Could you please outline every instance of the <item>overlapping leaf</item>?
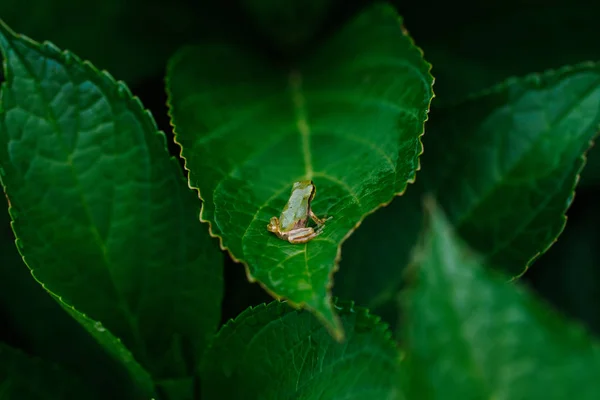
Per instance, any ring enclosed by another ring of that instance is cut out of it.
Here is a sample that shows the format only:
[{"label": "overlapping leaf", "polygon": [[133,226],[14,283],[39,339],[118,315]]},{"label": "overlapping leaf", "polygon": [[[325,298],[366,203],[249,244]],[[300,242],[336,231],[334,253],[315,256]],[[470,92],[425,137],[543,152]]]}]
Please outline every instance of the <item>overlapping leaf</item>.
[{"label": "overlapping leaf", "polygon": [[343,344],[334,341],[323,326],[307,312],[292,310],[283,303],[275,302],[249,309],[223,327],[209,349],[202,368],[201,379],[202,394],[207,400],[231,398],[266,399],[286,399],[290,398],[315,399],[381,399],[394,400],[404,398],[400,386],[404,373],[399,350],[390,338],[390,333],[385,324],[362,308],[356,308],[350,303],[336,303],[336,309],[340,315],[348,338]]},{"label": "overlapping leaf", "polygon": [[[153,120],[122,83],[116,83],[109,74],[99,72],[70,53],[62,53],[51,44],[40,45],[14,34],[6,26],[0,25],[0,46],[3,52],[6,81],[3,85],[0,121],[0,163],[3,183],[10,202],[14,228],[22,255],[36,278],[61,300],[67,310],[95,335],[105,336],[109,330],[120,338],[156,380],[188,377],[219,321],[222,287],[221,256],[198,219],[199,208],[194,193],[187,188],[177,164],[166,152],[164,135],[158,132]],[[99,341],[116,353],[128,353],[115,337]]]},{"label": "overlapping leaf", "polygon": [[415,261],[414,288],[406,294],[405,310],[408,317],[405,323],[408,358],[411,374],[411,398],[444,399],[566,399],[574,396],[578,399],[597,399],[600,392],[600,346],[579,326],[570,324],[553,312],[527,291],[506,282],[507,278],[482,268],[481,257],[476,256],[459,240],[448,222],[439,210],[433,209],[423,243]]},{"label": "overlapping leaf", "polygon": [[430,134],[426,142],[428,153],[423,159],[424,166],[422,176],[426,190],[434,194],[459,232],[471,246],[486,256],[489,265],[503,268],[514,275],[520,274],[535,257],[547,249],[561,232],[565,224],[564,214],[573,199],[573,191],[584,163],[584,155],[600,128],[600,64],[587,63],[520,79],[514,79],[460,105],[437,110],[430,126]]},{"label": "overlapping leaf", "polygon": [[134,399],[136,390],[127,376],[127,370],[118,362],[124,359],[123,355],[117,357],[119,361],[109,357],[97,341],[52,298],[32,277],[30,271],[24,263],[16,247],[14,234],[10,226],[7,203],[3,192],[0,196],[0,308],[2,316],[0,339],[10,345],[21,346],[24,351],[50,362],[59,364],[66,370],[76,373],[91,391],[98,394],[111,395],[118,391],[123,398]]},{"label": "overlapping leaf", "polygon": [[[573,190],[584,162],[583,156],[600,127],[600,67],[596,64],[585,64],[508,81],[464,103],[451,107],[433,108],[424,141],[425,151],[416,184],[409,187],[406,194],[367,219],[347,243],[348,249],[342,253],[337,295],[360,299],[359,304],[373,307],[390,298],[391,289],[400,285],[402,272],[420,230],[421,213],[419,203],[424,193],[434,193],[463,237],[484,256],[488,257],[489,265],[506,270],[513,275],[519,275],[534,257],[546,251],[563,229],[565,222],[564,214],[574,195]],[[363,264],[368,257],[375,261],[366,272]],[[382,242],[397,245],[382,246]]]},{"label": "overlapping leaf", "polygon": [[[295,65],[279,64],[260,53],[226,44],[212,43],[185,48],[172,59],[167,73],[172,118],[189,174],[190,186],[198,188],[203,201],[202,219],[210,222],[212,231],[233,256],[247,265],[249,278],[258,281],[275,296],[288,298],[292,304],[309,307],[330,327],[338,339],[342,333],[330,302],[330,290],[341,243],[366,215],[404,190],[407,182],[414,178],[421,149],[420,138],[432,93],[432,78],[420,52],[402,31],[400,19],[389,6],[375,5],[356,17]],[[279,215],[287,200],[293,183],[302,179],[313,179],[318,190],[312,208],[319,217],[331,216],[321,235],[306,244],[294,245],[279,239],[266,230],[270,217]]]}]

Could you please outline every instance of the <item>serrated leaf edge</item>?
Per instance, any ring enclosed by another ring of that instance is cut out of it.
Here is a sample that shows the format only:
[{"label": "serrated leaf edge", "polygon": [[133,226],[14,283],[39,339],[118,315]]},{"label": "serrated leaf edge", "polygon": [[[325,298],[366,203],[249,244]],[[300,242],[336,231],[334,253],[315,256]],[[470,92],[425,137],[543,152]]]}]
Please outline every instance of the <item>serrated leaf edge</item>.
[{"label": "serrated leaf edge", "polygon": [[[165,151],[169,158],[170,162],[177,162],[176,158],[169,155],[166,135],[158,127],[150,111],[144,108],[140,98],[133,95],[127,85],[122,81],[116,80],[108,71],[97,69],[91,62],[82,60],[76,55],[66,50],[62,50],[48,40],[40,43],[24,35],[15,32],[0,18],[0,41],[10,42],[10,38],[18,39],[35,48],[45,55],[56,59],[67,65],[74,62],[79,64],[89,72],[97,76],[100,80],[104,79],[108,83],[107,87],[113,95],[127,101],[130,109],[139,116],[141,120],[151,127],[155,135],[160,137]],[[34,280],[65,309],[71,310],[96,326],[100,322],[89,317],[84,313],[79,311],[72,305],[64,301],[62,297],[48,289],[46,284],[38,280],[33,269],[28,263],[23,253],[23,246],[14,228],[15,219],[13,207],[0,173],[0,184],[8,201],[8,211],[11,218],[11,229],[15,238],[15,244],[24,263],[28,268]],[[149,388],[142,388],[154,395],[154,387],[151,376],[139,363],[119,338],[107,329],[102,327],[110,336],[111,344],[116,344],[118,348],[135,363],[135,369],[145,377],[151,384]],[[4,73],[4,80],[0,86],[0,100],[10,73],[7,63],[7,58],[4,54],[2,62],[2,69]],[[0,43],[0,56],[5,52],[4,46]],[[0,101],[0,114],[4,113]],[[0,165],[0,172],[3,170]],[[185,179],[182,175],[180,179]],[[90,333],[95,339],[94,334]],[[122,363],[123,359],[118,361]]]},{"label": "serrated leaf edge", "polygon": [[595,68],[600,68],[600,62],[594,61],[585,61],[580,63],[564,65],[558,68],[552,68],[539,72],[535,72],[524,75],[514,76],[509,77],[499,82],[484,89],[470,93],[466,97],[436,106],[441,109],[451,108],[475,101],[487,96],[500,93],[512,85],[519,84],[524,84],[538,86],[546,80],[558,77],[564,74],[572,72],[580,72]]},{"label": "serrated leaf edge", "polygon": [[[522,85],[528,87],[539,88],[549,80],[559,78],[563,75],[570,73],[584,72],[589,70],[600,69],[600,62],[592,61],[585,61],[580,63],[545,70],[541,72],[537,72],[521,76],[514,76],[483,90],[473,93],[462,99],[438,106],[439,109],[448,109],[465,105],[477,101],[482,98],[502,93],[504,91],[511,86],[516,85]],[[587,156],[589,152],[594,145],[596,140],[600,135],[600,125],[598,125],[596,134],[589,142],[587,149],[579,156],[577,160],[580,164],[576,174],[575,180],[570,191],[570,195],[569,200],[565,206],[561,217],[563,221],[561,229],[551,241],[542,249],[530,257],[519,274],[512,276],[509,282],[515,281],[521,278],[529,269],[538,258],[549,250],[557,241],[566,226],[568,218],[566,213],[574,201],[576,193],[576,188],[579,183],[582,172],[587,163]]]},{"label": "serrated leaf edge", "polygon": [[[385,344],[393,351],[397,351],[399,355],[398,363],[404,359],[405,354],[398,342],[393,339],[393,334],[388,323],[382,320],[380,316],[371,313],[369,309],[361,306],[356,306],[355,302],[350,300],[340,300],[336,297],[333,297],[333,307],[342,315],[349,315],[354,313],[368,321],[372,324],[372,333],[380,334]],[[225,322],[214,336],[206,349],[202,359],[207,360],[206,356],[214,348],[214,344],[220,340],[221,336],[228,333],[235,334],[236,325],[243,321],[249,316],[254,316],[258,314],[267,313],[274,309],[281,307],[282,311],[286,310],[285,315],[294,314],[298,315],[303,312],[311,312],[308,310],[293,308],[286,305],[287,301],[283,301],[276,299],[268,303],[262,303],[255,306],[249,306],[235,317]],[[201,370],[207,367],[203,366]]]},{"label": "serrated leaf edge", "polygon": [[[426,109],[421,131],[418,135],[419,148],[417,156],[417,166],[412,177],[408,179],[403,189],[393,195],[389,201],[381,203],[371,210],[363,214],[357,223],[347,232],[338,245],[333,267],[329,273],[326,288],[327,295],[325,297],[328,303],[333,306],[332,301],[332,289],[334,285],[334,275],[339,269],[339,264],[342,257],[341,253],[343,244],[358,228],[367,217],[381,208],[389,205],[395,198],[403,195],[406,191],[409,184],[413,184],[416,180],[416,174],[421,168],[420,158],[424,151],[422,140],[425,130],[425,125],[428,120],[432,101],[435,96],[433,89],[435,78],[431,73],[432,65],[425,60],[423,50],[417,46],[402,22],[402,18],[393,7],[392,9],[398,20],[402,34],[408,39],[411,47],[419,52],[422,60],[427,68],[427,78],[432,81],[430,85],[431,95]],[[196,191],[201,202],[201,207],[199,217],[200,221],[208,224],[209,236],[218,239],[220,249],[227,252],[232,260],[243,265],[249,283],[258,283],[261,288],[277,301],[284,301],[295,309],[307,309],[320,320],[337,342],[342,342],[345,336],[339,318],[334,312],[335,326],[331,326],[324,316],[315,309],[304,302],[296,303],[274,292],[264,284],[253,276],[246,261],[235,256],[228,247],[224,245],[222,236],[215,234],[210,220],[203,219],[202,215],[204,210],[204,200],[199,188],[192,186],[188,177],[188,187]],[[180,149],[179,157],[184,160],[184,168],[190,173],[187,160],[183,155],[183,145],[177,141],[177,129],[173,117],[173,108],[171,103],[172,95],[169,84],[170,71],[181,53],[188,46],[184,46],[169,60],[165,77],[165,86],[167,94],[167,102],[168,114],[174,137],[174,142]]]}]

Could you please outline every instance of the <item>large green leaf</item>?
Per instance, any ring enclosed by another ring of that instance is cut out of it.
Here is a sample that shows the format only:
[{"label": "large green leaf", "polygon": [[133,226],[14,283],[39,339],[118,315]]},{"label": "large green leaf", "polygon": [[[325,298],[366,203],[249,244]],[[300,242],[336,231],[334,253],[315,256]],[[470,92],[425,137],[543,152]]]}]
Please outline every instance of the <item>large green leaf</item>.
[{"label": "large green leaf", "polygon": [[578,399],[597,399],[600,395],[600,347],[580,326],[569,324],[523,288],[506,282],[507,278],[484,268],[480,257],[473,254],[456,235],[442,213],[430,206],[429,222],[423,243],[417,253],[413,274],[414,288],[405,294],[407,363],[411,372],[411,399],[549,399],[564,400],[574,396]]},{"label": "large green leaf", "polygon": [[199,207],[194,193],[187,188],[178,165],[166,152],[164,135],[158,132],[152,118],[125,86],[68,52],[62,53],[51,44],[39,45],[1,26],[0,43],[5,59],[6,81],[3,85],[0,121],[0,161],[3,183],[11,204],[11,214],[21,253],[34,275],[47,289],[61,298],[67,309],[79,318],[72,306],[92,319],[81,322],[93,332],[109,330],[119,337],[156,380],[189,377],[219,321],[222,292],[222,256],[198,219]]},{"label": "large green leaf", "polygon": [[[419,140],[432,95],[432,78],[420,52],[401,30],[401,20],[389,6],[375,5],[353,19],[296,65],[277,63],[260,54],[231,45],[212,43],[182,49],[172,60],[167,74],[172,118],[189,174],[190,186],[198,188],[203,201],[201,219],[211,222],[211,230],[236,259],[247,264],[249,280],[258,280],[274,297],[286,297],[294,306],[305,306],[326,322],[338,339],[343,335],[331,304],[330,290],[341,244],[366,215],[399,194],[414,177],[422,147]],[[293,182],[312,178],[318,188],[313,208],[317,216],[332,216],[321,235],[306,244],[294,245],[279,239],[266,230],[269,219],[280,214],[289,196]]]},{"label": "large green leaf", "polygon": [[[525,266],[550,246],[563,229],[565,222],[564,214],[573,197],[573,189],[583,163],[582,157],[600,126],[600,65],[588,64],[511,80],[459,105],[442,108],[433,107],[424,141],[425,152],[422,158],[422,170],[417,175],[416,185],[410,185],[406,194],[368,218],[348,241],[343,249],[336,295],[358,299],[360,305],[379,307],[401,283],[401,275],[420,230],[421,222],[420,199],[426,191],[434,192],[463,237],[483,255],[487,257],[489,265],[507,270],[514,275],[522,273]],[[369,269],[363,267],[370,257]]]},{"label": "large green leaf", "polygon": [[41,400],[88,399],[98,399],[103,398],[86,386],[79,380],[77,376],[67,372],[55,365],[42,360],[29,357],[25,354],[0,342],[0,397],[4,400]]},{"label": "large green leaf", "polygon": [[436,110],[433,115],[426,144],[428,151],[424,157],[422,178],[427,190],[434,194],[461,235],[477,250],[486,256],[489,265],[503,268],[515,275],[523,272],[523,268],[552,244],[565,226],[564,213],[573,199],[573,190],[584,163],[584,154],[600,127],[600,65],[589,63],[519,79],[513,79],[457,106]]},{"label": "large green leaf", "polygon": [[33,279],[29,270],[18,253],[13,232],[11,228],[6,200],[2,192],[0,196],[0,311],[3,329],[0,330],[0,340],[47,361],[57,363],[74,373],[84,381],[89,389],[97,393],[115,397],[115,393],[120,393],[118,398],[129,399],[135,398],[136,389],[127,378],[127,374],[119,362],[109,357],[104,350],[88,332],[76,321]]},{"label": "large green leaf", "polygon": [[[483,90],[508,78],[592,60],[600,60],[600,47],[588,38],[597,35],[597,17],[600,12],[600,2],[591,3],[587,0],[546,0],[542,8],[536,0],[526,1],[501,1],[493,7],[487,3],[474,11],[472,1],[456,1],[450,6],[456,18],[443,18],[444,12],[436,13],[433,22],[430,10],[449,6],[445,1],[400,6],[408,8],[406,17],[408,28],[424,51],[428,59],[433,65],[436,78],[436,104],[456,101],[476,92]],[[590,186],[600,184],[600,150],[593,148],[590,153],[588,165],[583,172],[580,185]],[[430,24],[435,24],[438,29],[430,30]]]},{"label": "large green leaf", "polygon": [[205,358],[201,373],[201,379],[203,399],[316,399],[403,399],[399,384],[404,374],[401,363],[401,354],[391,339],[387,326],[365,309],[354,307],[352,303],[336,303],[336,309],[340,315],[347,337],[344,343],[334,341],[323,326],[305,311],[292,310],[283,303],[275,302],[248,309],[224,326],[217,335]]}]

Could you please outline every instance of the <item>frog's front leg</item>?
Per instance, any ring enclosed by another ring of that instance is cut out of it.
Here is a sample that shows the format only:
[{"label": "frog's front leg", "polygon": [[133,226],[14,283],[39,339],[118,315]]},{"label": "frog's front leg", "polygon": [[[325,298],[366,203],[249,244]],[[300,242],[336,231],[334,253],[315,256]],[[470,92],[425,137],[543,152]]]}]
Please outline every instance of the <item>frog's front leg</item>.
[{"label": "frog's front leg", "polygon": [[272,217],[270,220],[269,224],[267,226],[268,231],[275,233],[277,233],[279,230],[279,221],[277,217]]},{"label": "frog's front leg", "polygon": [[324,224],[329,219],[333,217],[323,218],[321,219],[317,217],[315,213],[311,210],[309,210],[309,215],[312,220],[318,225],[320,226]]},{"label": "frog's front leg", "polygon": [[287,233],[287,240],[293,244],[297,244],[306,243],[315,237],[321,232],[317,231],[316,233],[312,227],[306,227],[304,228],[298,228],[291,231]]}]

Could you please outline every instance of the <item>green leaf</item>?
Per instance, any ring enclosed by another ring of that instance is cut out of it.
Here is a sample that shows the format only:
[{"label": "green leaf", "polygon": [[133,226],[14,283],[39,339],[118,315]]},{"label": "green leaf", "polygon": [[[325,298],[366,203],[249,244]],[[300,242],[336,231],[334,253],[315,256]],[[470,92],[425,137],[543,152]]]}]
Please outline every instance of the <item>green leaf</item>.
[{"label": "green leaf", "polygon": [[408,187],[407,193],[367,219],[344,245],[334,293],[339,297],[356,299],[357,303],[380,313],[380,307],[388,307],[401,284],[403,271],[421,229],[422,213],[420,206],[421,198],[427,190],[436,192],[439,200],[448,208],[450,217],[468,242],[488,258],[489,264],[519,275],[532,258],[546,250],[553,242],[564,226],[564,213],[571,201],[577,173],[582,164],[581,157],[600,122],[599,107],[598,67],[588,65],[512,80],[462,104],[447,108],[433,108],[424,141],[423,169],[417,176],[417,183]]},{"label": "green leaf", "polygon": [[506,278],[484,268],[480,257],[473,254],[456,235],[443,214],[430,204],[428,229],[415,261],[414,288],[405,294],[407,363],[411,372],[411,398],[436,399],[567,399],[574,396],[578,399],[597,399],[600,394],[600,347],[580,326],[569,324],[523,288],[506,282]]},{"label": "green leaf", "polygon": [[[218,236],[234,258],[244,263],[250,280],[258,280],[273,296],[288,298],[291,305],[310,308],[340,340],[343,334],[331,305],[330,289],[342,243],[365,216],[404,191],[407,182],[414,178],[422,148],[420,139],[432,94],[432,78],[420,52],[403,33],[399,16],[389,6],[375,5],[356,17],[313,51],[311,56],[292,66],[274,62],[257,53],[225,44],[213,43],[182,49],[170,62],[167,82],[172,119],[189,173],[190,186],[198,188],[203,201],[201,219],[210,222],[212,234]],[[320,236],[305,244],[289,244],[266,230],[269,219],[280,214],[289,197],[293,182],[312,178],[318,190],[311,209],[320,217],[331,216]]]},{"label": "green leaf", "polygon": [[334,341],[323,326],[305,311],[292,310],[283,303],[276,301],[248,309],[224,326],[215,338],[205,357],[201,372],[203,400],[236,398],[261,399],[341,399],[345,398],[362,399],[403,399],[399,385],[403,372],[399,350],[390,338],[390,333],[385,324],[362,308],[355,308],[352,303],[338,303],[336,307],[348,336],[343,344]]},{"label": "green leaf", "polygon": [[76,321],[33,279],[29,270],[18,253],[13,232],[10,226],[7,204],[4,196],[0,194],[0,271],[0,310],[2,310],[3,328],[0,332],[0,339],[46,361],[60,364],[63,368],[75,373],[95,393],[114,397],[115,393],[120,393],[121,397],[129,399],[136,398],[136,390],[127,376],[127,372],[120,363],[110,357],[91,335]]},{"label": "green leaf", "polygon": [[4,400],[31,400],[38,399],[43,400],[84,399],[98,399],[102,398],[83,384],[76,375],[71,374],[55,365],[39,359],[32,358],[23,353],[0,342],[0,397]]},{"label": "green leaf", "polygon": [[395,297],[404,274],[404,270],[411,258],[411,253],[417,241],[422,225],[422,213],[421,209],[422,195],[422,189],[418,177],[417,182],[408,186],[405,194],[394,199],[391,204],[378,210],[373,214],[367,217],[358,229],[343,245],[339,272],[335,276],[335,286],[333,292],[337,297],[352,299],[359,305],[366,307],[374,311],[391,301],[395,303]]},{"label": "green leaf", "polygon": [[84,327],[107,352],[112,358],[120,363],[128,373],[131,380],[134,383],[134,387],[126,389],[133,391],[132,398],[141,400],[150,397],[154,397],[154,387],[152,379],[149,373],[141,366],[121,340],[110,331],[100,322],[89,317],[68,304],[60,297],[51,292],[49,292],[54,298],[63,308],[69,314]]},{"label": "green leaf", "polygon": [[[40,45],[13,33],[3,24],[0,28],[0,43],[5,59],[6,81],[3,85],[0,121],[0,161],[3,183],[11,204],[11,215],[21,253],[37,280],[62,300],[68,310],[94,334],[109,330],[117,336],[156,380],[189,377],[219,323],[222,292],[222,256],[198,219],[199,208],[194,192],[188,189],[176,161],[168,156],[164,135],[158,131],[152,118],[125,86],[68,52],[62,53],[50,43]],[[90,318],[84,319],[73,307]]]},{"label": "green leaf", "polygon": [[600,64],[585,63],[581,65],[510,80],[457,106],[434,110],[425,143],[422,177],[426,190],[432,192],[460,234],[469,244],[486,257],[488,265],[504,269],[513,275],[519,275],[540,254],[546,251],[566,225],[564,214],[573,199],[573,191],[584,162],[583,156],[600,127]]}]

